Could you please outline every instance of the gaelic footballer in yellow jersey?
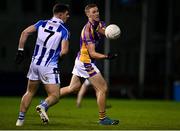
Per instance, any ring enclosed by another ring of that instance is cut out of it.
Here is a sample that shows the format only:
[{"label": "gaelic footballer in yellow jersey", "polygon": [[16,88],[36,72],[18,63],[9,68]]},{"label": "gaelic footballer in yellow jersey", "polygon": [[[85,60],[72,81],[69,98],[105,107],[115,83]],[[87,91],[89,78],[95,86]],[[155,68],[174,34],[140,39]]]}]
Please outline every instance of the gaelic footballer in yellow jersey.
[{"label": "gaelic footballer in yellow jersey", "polygon": [[99,28],[103,29],[104,31],[106,27],[105,24],[106,23],[102,21],[98,22],[94,22],[94,24],[89,21],[87,23],[82,30],[80,40],[80,50],[78,54],[78,58],[81,62],[86,63],[94,63],[95,59],[91,58],[87,48],[87,46],[90,42],[91,43],[95,44],[96,49],[101,43],[100,41],[102,40],[103,36],[102,34],[98,32]]},{"label": "gaelic footballer in yellow jersey", "polygon": [[119,122],[119,120],[113,120],[106,116],[106,111],[105,107],[106,103],[106,95],[108,88],[107,84],[105,80],[99,70],[96,66],[95,63],[95,59],[109,59],[109,60],[116,57],[118,55],[113,55],[105,54],[97,52],[98,47],[101,42],[101,35],[105,36],[105,23],[101,21],[100,20],[99,14],[99,10],[96,4],[88,4],[85,8],[85,13],[88,19],[87,23],[85,25],[82,30],[80,38],[80,49],[76,58],[74,66],[72,73],[73,74],[69,86],[64,87],[60,89],[60,93],[62,97],[63,96],[73,92],[78,91],[81,87],[84,81],[84,80],[88,79],[91,83],[96,92],[97,102],[99,114],[99,124],[104,125],[117,125]]}]

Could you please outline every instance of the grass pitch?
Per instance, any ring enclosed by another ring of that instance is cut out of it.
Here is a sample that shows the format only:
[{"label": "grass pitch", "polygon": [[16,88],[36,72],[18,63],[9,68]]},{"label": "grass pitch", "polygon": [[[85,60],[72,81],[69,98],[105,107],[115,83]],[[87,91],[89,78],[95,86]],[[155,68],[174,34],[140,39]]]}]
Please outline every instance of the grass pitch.
[{"label": "grass pitch", "polygon": [[19,97],[0,97],[0,130],[39,130],[37,129],[44,130],[103,130],[128,130],[132,129],[137,130],[147,130],[145,129],[154,130],[165,130],[169,129],[174,130],[180,130],[180,102],[164,101],[157,101],[135,100],[108,99],[107,104],[113,106],[107,109],[108,116],[112,118],[119,119],[120,121],[119,125],[111,126],[103,126],[97,124],[98,118],[98,111],[95,98],[87,99],[86,97],[83,101],[81,108],[77,108],[75,103],[77,98],[68,98],[68,97],[61,99],[59,103],[49,109],[48,113],[50,120],[50,124],[46,125],[41,124],[41,120],[35,110],[36,106],[42,98],[34,98],[30,107],[27,113],[26,112],[26,117],[25,122],[23,127],[16,127],[15,125],[18,114],[19,106],[21,98]]}]

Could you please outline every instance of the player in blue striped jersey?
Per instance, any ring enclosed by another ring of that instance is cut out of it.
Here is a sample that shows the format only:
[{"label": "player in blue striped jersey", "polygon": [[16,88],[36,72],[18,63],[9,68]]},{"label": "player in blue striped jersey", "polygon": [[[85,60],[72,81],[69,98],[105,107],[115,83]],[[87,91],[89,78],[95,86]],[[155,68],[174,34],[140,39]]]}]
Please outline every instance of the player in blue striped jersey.
[{"label": "player in blue striped jersey", "polygon": [[30,66],[29,71],[27,75],[28,80],[27,89],[26,93],[24,94],[21,101],[19,115],[16,124],[16,126],[22,126],[24,122],[25,114],[27,112],[28,108],[29,107],[33,97],[35,94],[38,88],[39,83],[42,82],[48,95],[48,96],[41,104],[36,107],[36,109],[40,116],[44,124],[48,123],[49,119],[47,113],[46,113],[49,107],[57,103],[59,99],[60,93],[59,95],[60,80],[58,68],[58,59],[60,58],[68,52],[69,46],[69,32],[65,24],[69,17],[69,8],[67,5],[61,4],[56,4],[53,8],[53,17],[49,20],[41,20],[37,22],[37,23],[26,28],[21,34],[21,36],[19,42],[18,50],[16,58],[16,63],[19,64],[23,61],[24,52],[24,48],[26,41],[30,34],[37,32],[37,38],[32,59]]}]

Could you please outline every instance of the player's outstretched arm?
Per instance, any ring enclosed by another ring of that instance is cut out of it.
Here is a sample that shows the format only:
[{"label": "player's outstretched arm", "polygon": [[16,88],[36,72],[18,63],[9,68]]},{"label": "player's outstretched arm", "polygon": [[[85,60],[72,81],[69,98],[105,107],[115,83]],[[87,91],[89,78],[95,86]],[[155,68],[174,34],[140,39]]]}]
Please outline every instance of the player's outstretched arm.
[{"label": "player's outstretched arm", "polygon": [[20,64],[24,59],[24,46],[27,40],[28,36],[32,33],[36,31],[36,29],[34,25],[32,25],[26,28],[26,29],[22,31],[19,41],[18,50],[16,54],[15,62],[18,64]]},{"label": "player's outstretched arm", "polygon": [[26,28],[26,29],[22,31],[19,41],[19,45],[18,48],[24,49],[24,46],[26,42],[28,37],[29,37],[29,35],[36,31],[36,29],[34,25],[32,25]]}]

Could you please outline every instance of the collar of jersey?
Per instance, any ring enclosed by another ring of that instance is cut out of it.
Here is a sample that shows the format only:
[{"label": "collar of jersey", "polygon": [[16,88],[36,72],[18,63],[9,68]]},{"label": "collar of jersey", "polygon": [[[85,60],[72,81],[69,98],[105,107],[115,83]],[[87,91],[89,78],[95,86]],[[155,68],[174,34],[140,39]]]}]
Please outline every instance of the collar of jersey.
[{"label": "collar of jersey", "polygon": [[55,21],[60,23],[64,23],[62,20],[56,17],[52,17],[52,19],[50,20]]},{"label": "collar of jersey", "polygon": [[[94,21],[95,22],[88,21],[93,27],[97,26],[99,23],[100,22]],[[96,26],[96,24],[97,24],[97,25]]]}]

